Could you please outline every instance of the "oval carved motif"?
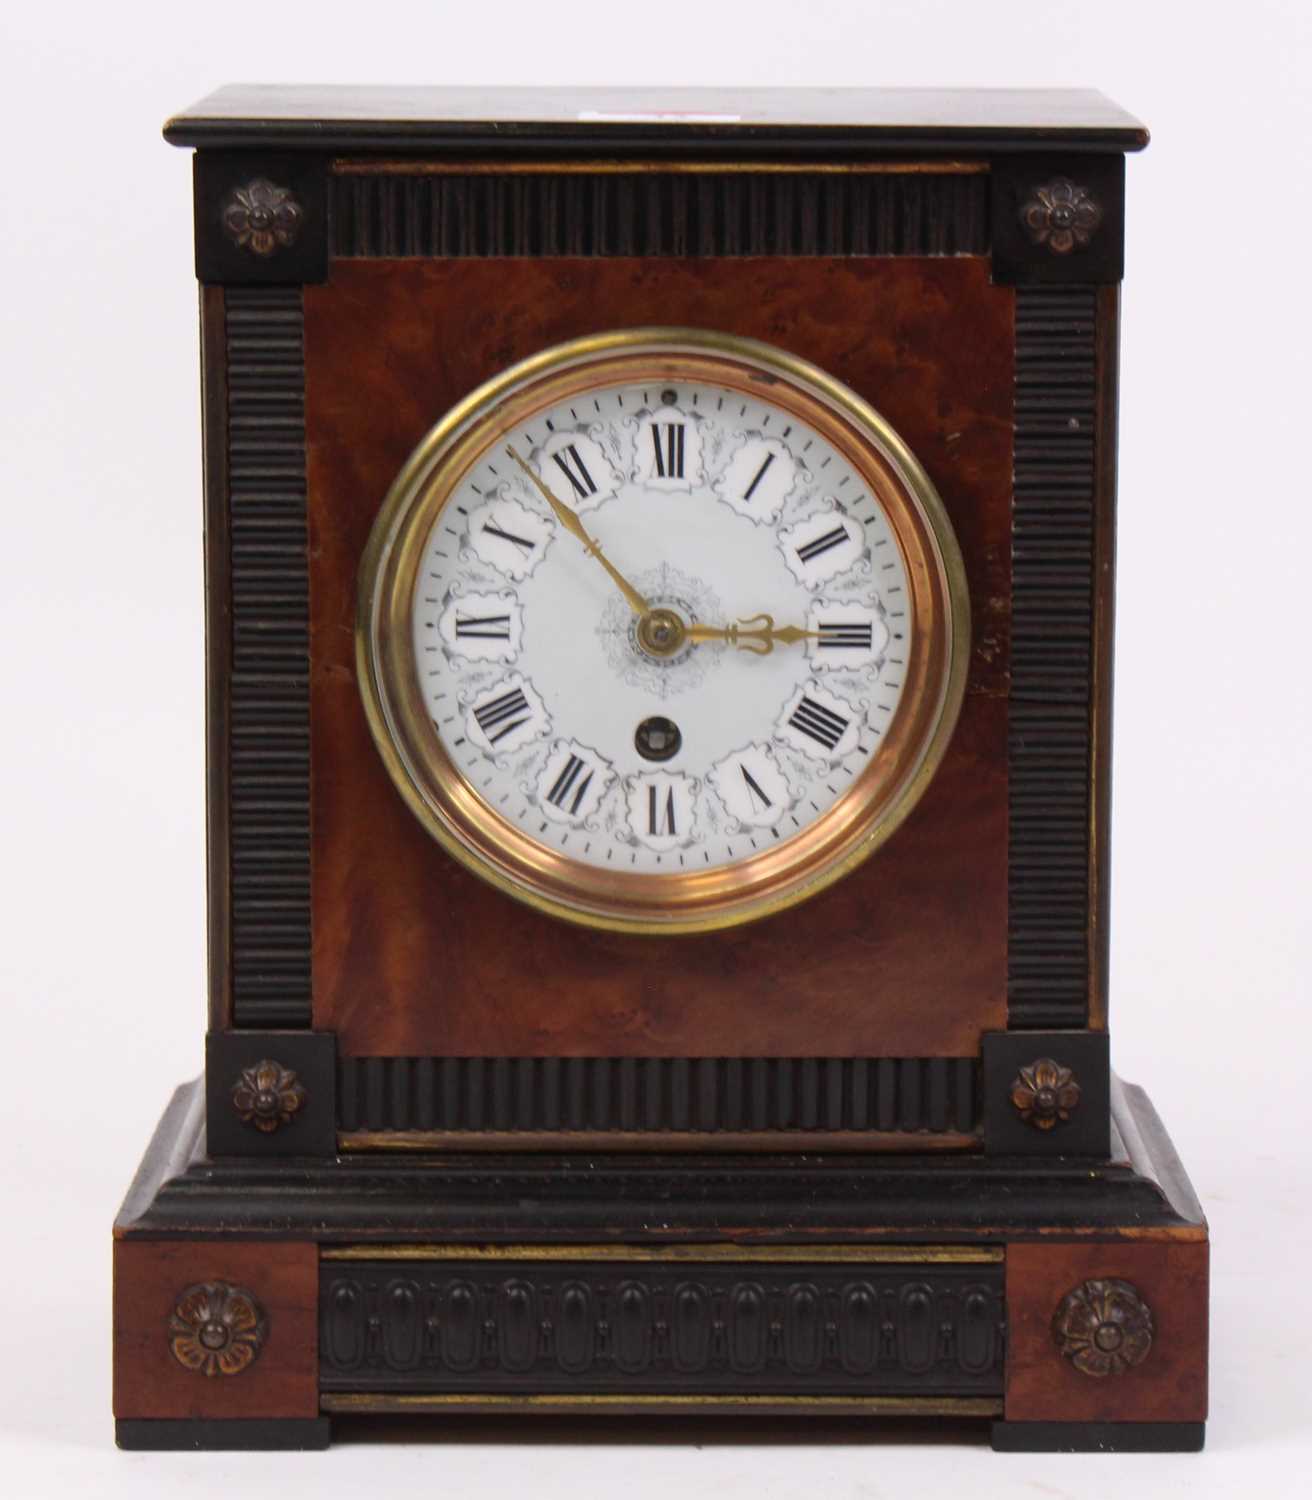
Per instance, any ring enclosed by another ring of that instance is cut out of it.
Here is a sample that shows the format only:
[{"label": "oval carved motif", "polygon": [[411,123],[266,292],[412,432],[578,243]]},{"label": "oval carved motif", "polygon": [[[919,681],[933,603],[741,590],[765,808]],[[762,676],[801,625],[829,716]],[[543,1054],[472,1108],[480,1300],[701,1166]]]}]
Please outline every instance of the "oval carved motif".
[{"label": "oval carved motif", "polygon": [[653,1334],[650,1297],[645,1287],[635,1281],[627,1281],[620,1284],[616,1304],[614,1357],[617,1368],[626,1373],[636,1373],[647,1369],[651,1362]]},{"label": "oval carved motif", "polygon": [[985,1288],[977,1287],[965,1290],[962,1299],[957,1341],[958,1362],[964,1373],[981,1375],[991,1369],[995,1361],[996,1333],[993,1298]]},{"label": "oval carved motif", "polygon": [[823,1301],[818,1288],[811,1283],[798,1283],[789,1288],[785,1299],[784,1340],[785,1359],[790,1369],[799,1372],[808,1372],[818,1368],[823,1356]]},{"label": "oval carved motif", "polygon": [[536,1292],[532,1285],[522,1279],[511,1279],[502,1284],[499,1326],[501,1362],[509,1370],[523,1372],[531,1369],[536,1360],[539,1329]]},{"label": "oval carved motif", "polygon": [[422,1342],[419,1287],[414,1281],[397,1280],[389,1283],[382,1300],[382,1326],[385,1361],[393,1369],[410,1369],[418,1363],[422,1352]]},{"label": "oval carved motif", "polygon": [[446,1365],[453,1370],[466,1371],[474,1369],[478,1365],[479,1349],[479,1306],[477,1290],[469,1281],[455,1281],[447,1288],[443,1336],[443,1354]]},{"label": "oval carved motif", "polygon": [[768,1306],[763,1288],[757,1283],[741,1283],[733,1288],[729,1309],[729,1358],[731,1366],[737,1371],[747,1373],[757,1371],[765,1364],[768,1342]]},{"label": "oval carved motif", "polygon": [[592,1291],[585,1283],[571,1280],[562,1286],[559,1297],[559,1315],[556,1333],[557,1360],[561,1368],[572,1373],[582,1373],[591,1366],[594,1356],[594,1316]]},{"label": "oval carved motif", "polygon": [[682,1371],[702,1370],[709,1360],[711,1329],[707,1294],[701,1286],[691,1283],[682,1283],[676,1289],[673,1300],[672,1354],[675,1367]]},{"label": "oval carved motif", "polygon": [[364,1355],[366,1331],[365,1303],[362,1289],[357,1282],[343,1280],[336,1283],[326,1308],[323,1323],[323,1335],[332,1365],[340,1369],[353,1369],[359,1364]]},{"label": "oval carved motif", "polygon": [[844,1287],[841,1300],[842,1314],[840,1321],[840,1359],[844,1369],[852,1374],[864,1374],[873,1370],[877,1361],[879,1334],[878,1299],[874,1290],[868,1283],[854,1283]]},{"label": "oval carved motif", "polygon": [[933,1293],[929,1285],[913,1284],[903,1288],[899,1300],[898,1334],[899,1362],[907,1373],[926,1374],[935,1364],[936,1325]]}]

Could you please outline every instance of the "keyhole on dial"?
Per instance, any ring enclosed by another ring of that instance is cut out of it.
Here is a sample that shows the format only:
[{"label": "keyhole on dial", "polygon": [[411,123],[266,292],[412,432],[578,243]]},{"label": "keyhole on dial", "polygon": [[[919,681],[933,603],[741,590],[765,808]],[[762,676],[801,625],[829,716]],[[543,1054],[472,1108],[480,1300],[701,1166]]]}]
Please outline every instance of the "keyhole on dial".
[{"label": "keyhole on dial", "polygon": [[649,761],[662,762],[671,759],[681,749],[682,737],[679,727],[672,721],[664,717],[654,716],[644,720],[639,724],[635,733],[635,745],[640,755]]}]

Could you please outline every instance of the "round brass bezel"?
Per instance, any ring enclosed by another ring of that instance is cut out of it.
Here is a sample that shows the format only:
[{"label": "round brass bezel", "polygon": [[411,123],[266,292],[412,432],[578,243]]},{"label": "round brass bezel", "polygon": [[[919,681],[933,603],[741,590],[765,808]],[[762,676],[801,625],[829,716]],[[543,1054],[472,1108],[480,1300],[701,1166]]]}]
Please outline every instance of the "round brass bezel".
[{"label": "round brass bezel", "polygon": [[[494,886],[541,911],[588,926],[633,933],[693,933],[745,923],[787,908],[824,889],[863,861],[900,826],[924,791],[945,752],[963,700],[969,651],[969,605],[964,565],[947,513],[929,477],[896,432],[868,403],[813,364],[759,341],[700,329],[649,327],[608,332],[556,345],[507,369],[459,402],[427,434],[395,478],[376,520],[360,564],[356,640],[357,671],[365,712],[382,761],[411,811],[449,854]],[[419,564],[431,529],[463,476],[503,434],[518,430],[539,411],[593,387],[645,380],[704,380],[765,398],[821,433],[860,473],[880,501],[902,553],[909,591],[910,646],[901,700],[881,743],[859,776],[825,813],[793,837],[740,862],[685,874],[623,872],[591,866],[538,843],[481,799],[445,751],[422,699],[410,621]]]}]

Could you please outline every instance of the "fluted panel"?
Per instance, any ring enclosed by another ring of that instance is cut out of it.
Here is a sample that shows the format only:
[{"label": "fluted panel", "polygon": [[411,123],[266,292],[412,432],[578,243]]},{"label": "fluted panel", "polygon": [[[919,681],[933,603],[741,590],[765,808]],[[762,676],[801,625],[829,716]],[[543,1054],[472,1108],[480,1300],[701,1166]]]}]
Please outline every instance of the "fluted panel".
[{"label": "fluted panel", "polygon": [[787,1131],[851,1131],[970,1132],[976,1127],[976,1061],[972,1058],[894,1059],[810,1058],[449,1058],[375,1057],[342,1059],[339,1064],[339,1125],[342,1130],[446,1132],[579,1131],[686,1132]]},{"label": "fluted panel", "polygon": [[230,785],[233,1019],[241,1027],[309,1025],[310,1007],[308,607],[302,303],[300,289],[231,288],[225,294],[226,321],[232,604]]},{"label": "fluted panel", "polygon": [[1016,353],[1012,667],[1009,712],[1009,787],[1010,809],[1008,987],[1010,1025],[1024,1027],[1084,1026],[1089,984],[1091,706],[1092,702],[1096,459],[1095,292],[1090,288],[1025,288],[1016,296]]},{"label": "fluted panel", "polygon": [[349,257],[876,255],[987,254],[989,249],[987,175],[981,173],[783,172],[764,170],[747,172],[495,172],[462,174],[348,172],[333,178],[333,246],[335,255]]}]

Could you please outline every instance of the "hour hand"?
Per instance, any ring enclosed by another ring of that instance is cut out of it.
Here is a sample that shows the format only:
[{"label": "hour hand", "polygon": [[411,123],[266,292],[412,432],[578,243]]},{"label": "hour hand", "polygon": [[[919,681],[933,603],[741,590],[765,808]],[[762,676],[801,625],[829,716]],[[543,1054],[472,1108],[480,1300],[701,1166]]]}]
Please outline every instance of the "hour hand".
[{"label": "hour hand", "polygon": [[694,624],[687,628],[687,638],[694,643],[706,641],[722,640],[737,648],[761,655],[769,655],[776,644],[791,645],[807,639],[819,637],[819,632],[810,631],[794,626],[776,627],[770,614],[760,614],[723,627]]},{"label": "hour hand", "polygon": [[594,556],[615,583],[635,613],[645,616],[651,607],[640,593],[624,578],[602,553],[600,546],[589,534],[577,514],[554,495],[549,487],[513,447],[508,446],[506,452],[519,466],[545,499],[561,525],[575,536],[585,547],[589,555]]}]

